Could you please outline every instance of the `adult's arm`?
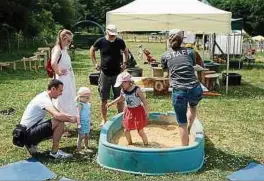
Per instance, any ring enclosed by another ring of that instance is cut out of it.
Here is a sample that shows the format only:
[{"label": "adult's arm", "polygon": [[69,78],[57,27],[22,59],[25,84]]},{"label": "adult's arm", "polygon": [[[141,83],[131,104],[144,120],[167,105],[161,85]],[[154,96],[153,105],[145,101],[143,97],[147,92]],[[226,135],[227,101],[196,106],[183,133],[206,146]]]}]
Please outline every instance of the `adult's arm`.
[{"label": "adult's arm", "polygon": [[129,53],[128,54],[128,50],[126,47],[123,52],[123,56],[122,54],[123,58],[123,62],[122,67],[123,70],[127,68],[127,64]]},{"label": "adult's arm", "polygon": [[201,66],[202,67],[204,67],[204,63],[199,53],[197,52],[199,51],[194,50],[195,54],[195,63]]},{"label": "adult's arm", "polygon": [[51,106],[43,108],[55,119],[63,122],[68,122],[75,123],[76,121],[76,116],[74,116],[61,112],[58,111],[55,107]]},{"label": "adult's arm", "polygon": [[168,78],[169,76],[169,72],[167,64],[167,60],[165,56],[167,55],[163,54],[161,58],[161,67],[163,68],[165,75],[164,73],[164,77]]},{"label": "adult's arm", "polygon": [[124,97],[121,95],[114,100],[109,103],[106,104],[106,108],[108,108],[113,105],[118,103],[124,101]]},{"label": "adult's arm", "polygon": [[98,69],[99,67],[98,63],[97,63],[95,51],[96,51],[94,47],[95,46],[91,46],[90,51],[90,57],[95,67],[95,69]]},{"label": "adult's arm", "polygon": [[128,58],[129,55],[128,48],[125,48],[123,53],[124,55],[123,63],[125,63],[126,65]]},{"label": "adult's arm", "polygon": [[97,61],[96,58],[96,54],[95,52],[99,49],[101,48],[102,40],[102,38],[98,38],[100,39],[97,39],[91,47],[90,50],[90,58],[91,58],[96,70],[100,70],[100,66]]},{"label": "adult's arm", "polygon": [[63,75],[67,73],[66,70],[61,70],[58,65],[58,61],[61,57],[61,50],[59,46],[57,44],[53,49],[51,55],[51,65],[55,73],[56,74],[60,76],[61,75]]}]

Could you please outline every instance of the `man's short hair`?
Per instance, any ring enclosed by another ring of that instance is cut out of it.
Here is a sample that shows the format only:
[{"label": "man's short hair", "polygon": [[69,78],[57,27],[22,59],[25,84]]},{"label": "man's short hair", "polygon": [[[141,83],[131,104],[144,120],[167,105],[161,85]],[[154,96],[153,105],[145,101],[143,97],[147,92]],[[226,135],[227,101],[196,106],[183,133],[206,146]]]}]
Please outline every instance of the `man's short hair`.
[{"label": "man's short hair", "polygon": [[63,84],[60,80],[56,79],[52,79],[49,83],[48,86],[48,90],[52,90],[50,89],[53,88],[53,87],[57,89],[59,86],[59,85],[63,85]]}]

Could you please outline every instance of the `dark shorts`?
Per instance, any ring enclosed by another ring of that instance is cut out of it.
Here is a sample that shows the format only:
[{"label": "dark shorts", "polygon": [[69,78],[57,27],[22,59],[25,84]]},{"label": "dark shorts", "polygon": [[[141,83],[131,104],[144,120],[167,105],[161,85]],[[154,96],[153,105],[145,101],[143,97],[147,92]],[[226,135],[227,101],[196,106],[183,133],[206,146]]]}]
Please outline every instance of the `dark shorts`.
[{"label": "dark shorts", "polygon": [[175,111],[178,124],[183,126],[187,124],[187,113],[188,103],[190,107],[194,107],[198,105],[199,101],[202,99],[203,91],[200,85],[197,86],[189,90],[173,90],[172,95],[172,103]]},{"label": "dark shorts", "polygon": [[108,76],[106,75],[101,71],[98,82],[98,90],[102,101],[104,101],[108,100],[110,96],[110,92],[111,88],[114,95],[114,99],[120,96],[121,87],[114,87],[117,78],[117,74],[116,76]]},{"label": "dark shorts", "polygon": [[36,145],[42,141],[45,140],[50,139],[52,136],[53,135],[52,124],[51,120],[47,120],[42,122],[42,121],[36,125],[35,125],[27,130],[27,144],[30,145]]}]

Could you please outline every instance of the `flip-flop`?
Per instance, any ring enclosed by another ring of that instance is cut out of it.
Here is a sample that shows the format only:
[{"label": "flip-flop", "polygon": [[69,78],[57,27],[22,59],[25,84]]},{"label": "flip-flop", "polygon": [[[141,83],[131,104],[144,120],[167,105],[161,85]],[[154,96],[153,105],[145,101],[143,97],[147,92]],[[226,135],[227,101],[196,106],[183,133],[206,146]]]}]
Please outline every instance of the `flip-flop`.
[{"label": "flip-flop", "polygon": [[87,148],[82,151],[88,153],[93,153],[93,150],[91,149]]},{"label": "flip-flop", "polygon": [[101,129],[104,125],[105,124],[104,121],[101,121],[100,125]]}]

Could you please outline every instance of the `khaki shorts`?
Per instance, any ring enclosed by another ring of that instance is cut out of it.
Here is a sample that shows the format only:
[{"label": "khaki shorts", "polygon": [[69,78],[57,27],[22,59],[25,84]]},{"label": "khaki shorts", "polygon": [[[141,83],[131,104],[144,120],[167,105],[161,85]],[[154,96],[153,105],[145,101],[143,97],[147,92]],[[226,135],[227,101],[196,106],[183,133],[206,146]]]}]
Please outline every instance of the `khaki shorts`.
[{"label": "khaki shorts", "polygon": [[108,76],[106,75],[101,71],[98,81],[98,90],[102,101],[104,101],[108,100],[110,96],[110,91],[112,87],[113,96],[114,94],[114,99],[115,99],[120,96],[121,87],[114,87],[117,78],[117,74],[116,76]]}]

